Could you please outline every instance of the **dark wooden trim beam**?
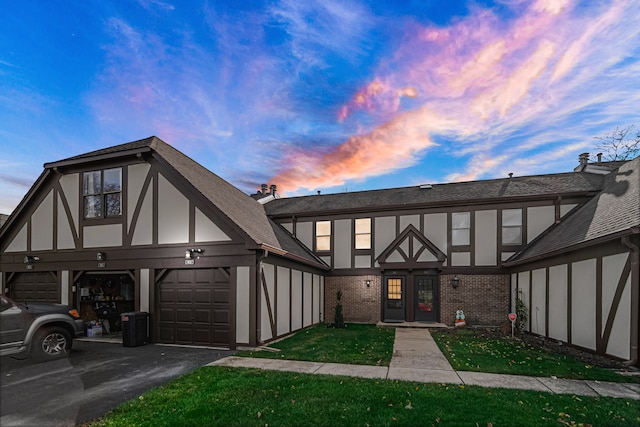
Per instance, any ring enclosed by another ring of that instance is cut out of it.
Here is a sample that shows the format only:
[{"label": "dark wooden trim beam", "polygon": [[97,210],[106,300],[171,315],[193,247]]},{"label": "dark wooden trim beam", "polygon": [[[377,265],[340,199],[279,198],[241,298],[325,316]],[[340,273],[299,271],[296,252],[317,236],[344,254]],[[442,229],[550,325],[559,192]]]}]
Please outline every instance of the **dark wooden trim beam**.
[{"label": "dark wooden trim beam", "polygon": [[[605,326],[602,335],[598,334],[597,337],[601,345],[601,349],[604,354],[608,345],[610,337],[612,332],[613,324],[615,320],[625,287],[631,273],[631,253],[627,259],[620,277],[617,284],[615,292],[607,318]],[[600,303],[601,299],[598,300]]]}]

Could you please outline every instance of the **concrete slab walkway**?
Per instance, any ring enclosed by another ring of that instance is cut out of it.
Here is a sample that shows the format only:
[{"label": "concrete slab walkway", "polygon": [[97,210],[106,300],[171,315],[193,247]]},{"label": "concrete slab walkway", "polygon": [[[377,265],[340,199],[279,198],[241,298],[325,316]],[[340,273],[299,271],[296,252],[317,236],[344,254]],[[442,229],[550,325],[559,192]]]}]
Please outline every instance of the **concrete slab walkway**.
[{"label": "concrete slab walkway", "polygon": [[314,374],[337,375],[365,378],[377,378],[429,383],[441,383],[473,385],[484,387],[533,390],[558,394],[572,394],[584,396],[602,396],[640,400],[640,384],[635,384],[574,380],[462,371],[455,371],[441,352],[427,329],[400,329],[396,329],[393,355],[389,367],[379,366],[310,362],[286,360],[250,358],[231,356],[211,363],[207,366],[243,367]]}]

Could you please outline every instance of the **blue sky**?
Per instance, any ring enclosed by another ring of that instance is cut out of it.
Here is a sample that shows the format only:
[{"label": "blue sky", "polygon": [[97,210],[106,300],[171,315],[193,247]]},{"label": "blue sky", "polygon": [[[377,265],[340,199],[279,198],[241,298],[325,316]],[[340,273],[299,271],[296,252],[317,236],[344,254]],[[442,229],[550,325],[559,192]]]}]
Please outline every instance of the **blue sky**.
[{"label": "blue sky", "polygon": [[0,213],[11,213],[42,171],[44,163],[154,135],[163,139],[246,192],[254,192],[261,183],[277,184],[281,192],[292,195],[338,192],[442,182],[571,171],[580,152],[596,153],[594,137],[608,133],[617,126],[640,125],[640,2],[547,0],[368,2],[347,0],[311,2],[297,0],[181,2],[150,0],[122,2],[45,0],[4,3],[0,21]]}]

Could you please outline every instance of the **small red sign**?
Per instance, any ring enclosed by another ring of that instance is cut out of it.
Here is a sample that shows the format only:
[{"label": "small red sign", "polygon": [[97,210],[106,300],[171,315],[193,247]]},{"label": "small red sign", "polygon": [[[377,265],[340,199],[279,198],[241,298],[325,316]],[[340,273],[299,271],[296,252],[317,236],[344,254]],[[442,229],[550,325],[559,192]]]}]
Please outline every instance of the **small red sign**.
[{"label": "small red sign", "polygon": [[129,321],[129,317],[127,316],[122,316],[121,322],[122,321]]},{"label": "small red sign", "polygon": [[516,321],[517,318],[517,314],[515,313],[509,313],[509,320],[513,322]]}]

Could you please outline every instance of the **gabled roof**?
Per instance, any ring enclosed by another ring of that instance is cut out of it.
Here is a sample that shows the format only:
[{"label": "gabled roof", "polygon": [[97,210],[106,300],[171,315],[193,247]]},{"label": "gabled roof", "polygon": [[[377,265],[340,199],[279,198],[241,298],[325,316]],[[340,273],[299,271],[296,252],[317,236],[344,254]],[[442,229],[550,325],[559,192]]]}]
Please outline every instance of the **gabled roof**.
[{"label": "gabled roof", "polygon": [[325,263],[311,253],[288,233],[268,218],[261,204],[167,143],[154,136],[148,138],[95,151],[44,165],[48,168],[59,167],[133,154],[149,152],[154,152],[171,167],[182,176],[198,191],[254,242],[257,246],[306,263],[324,269],[328,268]]},{"label": "gabled roof", "polygon": [[365,209],[397,209],[401,208],[463,205],[517,200],[523,198],[548,198],[554,195],[560,195],[564,197],[588,195],[592,195],[602,189],[604,177],[592,173],[567,173],[520,177],[468,182],[418,186],[345,193],[286,198],[282,198],[268,202],[265,206],[267,214],[273,217],[283,217],[292,215],[324,213]]},{"label": "gabled roof", "polygon": [[552,255],[559,252],[570,250],[586,245],[616,238],[626,234],[640,233],[640,156],[633,160],[626,162],[605,177],[604,187],[601,192],[567,217],[562,221],[549,229],[505,264],[507,266],[515,265]]},{"label": "gabled roof", "polygon": [[434,244],[417,229],[413,225],[409,224],[382,252],[376,259],[382,267],[389,268],[405,268],[408,266],[412,267],[439,268],[446,259],[446,255]]}]

